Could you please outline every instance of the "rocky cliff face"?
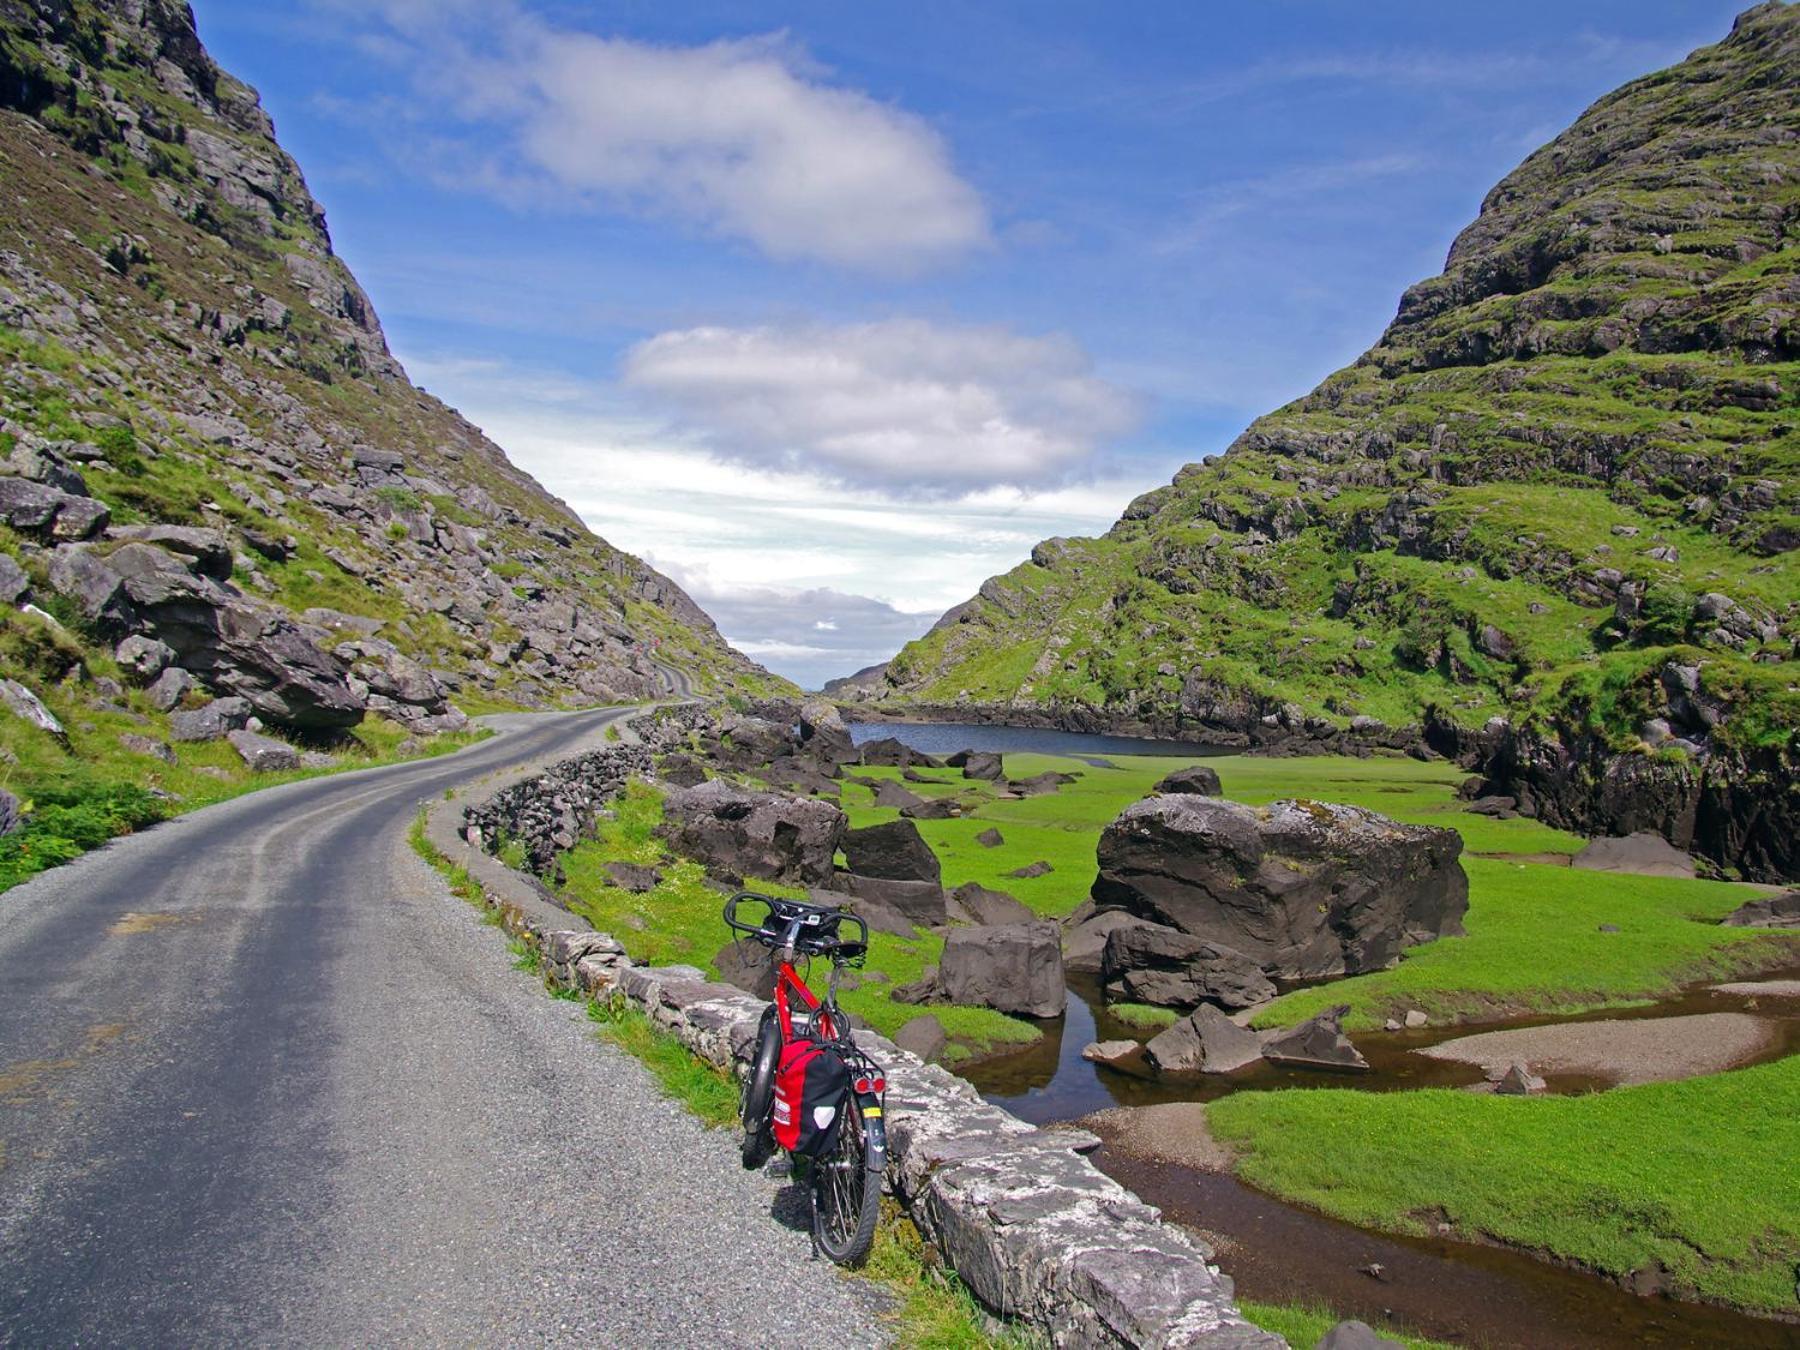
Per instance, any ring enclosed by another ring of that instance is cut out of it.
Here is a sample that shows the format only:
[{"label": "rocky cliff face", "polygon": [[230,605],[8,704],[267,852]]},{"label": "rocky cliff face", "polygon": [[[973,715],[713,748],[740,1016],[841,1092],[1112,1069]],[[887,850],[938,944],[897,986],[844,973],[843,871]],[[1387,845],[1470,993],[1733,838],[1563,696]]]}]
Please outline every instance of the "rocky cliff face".
[{"label": "rocky cliff face", "polygon": [[[1104,539],[1050,540],[892,660],[875,698],[897,707],[972,707],[1002,718],[1136,726],[1243,743],[1431,742],[1508,778],[1530,764],[1562,786],[1536,799],[1560,823],[1602,828],[1660,813],[1677,839],[1763,876],[1793,869],[1800,703],[1794,663],[1800,630],[1800,406],[1800,9],[1770,3],[1744,13],[1724,42],[1610,94],[1498,185],[1451,249],[1443,275],[1411,287],[1378,344],[1304,398],[1254,423],[1227,451],[1133,502]],[[1665,784],[1653,811],[1624,782]],[[1702,829],[1705,798],[1732,817]]]},{"label": "rocky cliff face", "polygon": [[659,664],[685,671],[699,690],[773,692],[783,684],[727,647],[705,615],[669,579],[603,542],[468,422],[408,382],[363,291],[332,250],[324,216],[251,89],[212,63],[183,0],[0,0],[0,491],[0,590],[6,591],[7,659],[41,681],[118,666],[129,683],[173,680],[168,706],[203,692],[244,696],[268,724],[324,732],[378,712],[425,731],[455,720],[446,700],[531,707],[655,695],[665,683]]}]

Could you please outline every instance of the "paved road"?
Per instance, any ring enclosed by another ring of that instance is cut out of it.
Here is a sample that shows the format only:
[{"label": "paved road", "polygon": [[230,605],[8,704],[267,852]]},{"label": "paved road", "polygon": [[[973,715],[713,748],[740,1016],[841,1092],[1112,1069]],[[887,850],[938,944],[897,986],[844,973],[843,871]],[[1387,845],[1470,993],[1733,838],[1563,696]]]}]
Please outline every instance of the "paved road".
[{"label": "paved road", "polygon": [[632,1343],[658,1345],[809,1345],[879,1341],[875,1294],[811,1258],[789,1191],[737,1169],[732,1138],[705,1130],[655,1092],[636,1061],[596,1042],[577,1005],[552,1000],[510,965],[501,936],[453,898],[405,842],[418,803],[476,775],[596,735],[618,712],[504,719],[506,734],[452,758],[275,788],[172,821],[0,896],[0,1345],[76,1345]]}]

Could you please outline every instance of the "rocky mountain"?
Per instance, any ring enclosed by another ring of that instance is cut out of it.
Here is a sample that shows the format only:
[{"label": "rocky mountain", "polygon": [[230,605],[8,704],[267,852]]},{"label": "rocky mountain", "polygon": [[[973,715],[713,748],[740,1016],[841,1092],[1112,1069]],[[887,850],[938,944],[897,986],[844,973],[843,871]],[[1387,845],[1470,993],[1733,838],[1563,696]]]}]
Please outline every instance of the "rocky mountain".
[{"label": "rocky mountain", "polygon": [[408,381],[363,290],[333,251],[324,215],[252,90],[212,62],[183,0],[0,0],[0,491],[0,580],[7,673],[42,682],[118,669],[125,684],[154,682],[156,714],[209,694],[242,697],[266,725],[323,733],[376,713],[426,731],[461,720],[451,705],[536,707],[655,696],[673,679],[703,691],[783,692],[786,685],[726,646],[705,614],[670,580],[598,538],[476,428]]},{"label": "rocky mountain", "polygon": [[1794,874],[1799,784],[1800,471],[1800,8],[1770,3],[1743,13],[1725,41],[1609,94],[1501,182],[1451,248],[1443,274],[1410,288],[1377,345],[1301,399],[1257,421],[1226,450],[1134,501],[1104,538],[1050,540],[893,658],[872,698],[896,709],[977,711],[1003,720],[1131,727],[1240,744],[1429,747],[1464,759],[1528,810],[1581,829],[1655,829],[1751,876]]}]

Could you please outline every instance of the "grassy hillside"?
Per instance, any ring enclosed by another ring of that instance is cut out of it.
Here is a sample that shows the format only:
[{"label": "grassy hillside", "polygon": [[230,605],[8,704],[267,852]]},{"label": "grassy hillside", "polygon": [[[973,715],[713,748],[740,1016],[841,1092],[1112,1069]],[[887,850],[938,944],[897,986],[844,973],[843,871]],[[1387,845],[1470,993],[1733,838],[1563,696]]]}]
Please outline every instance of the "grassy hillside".
[{"label": "grassy hillside", "polygon": [[1800,719],[1793,663],[1800,622],[1800,184],[1800,9],[1768,4],[1743,15],[1728,40],[1610,94],[1498,185],[1451,250],[1444,274],[1411,288],[1377,346],[1303,398],[1257,421],[1227,450],[1135,501],[1103,539],[1052,539],[894,658],[873,697],[897,708],[931,705],[1258,736],[1263,725],[1321,736],[1365,716],[1396,727],[1438,717],[1474,731],[1493,717],[1599,734],[1615,750],[1636,748],[1669,701],[1655,690],[1665,669],[1695,667],[1709,714],[1647,733],[1653,749],[1678,756],[1790,746]]}]

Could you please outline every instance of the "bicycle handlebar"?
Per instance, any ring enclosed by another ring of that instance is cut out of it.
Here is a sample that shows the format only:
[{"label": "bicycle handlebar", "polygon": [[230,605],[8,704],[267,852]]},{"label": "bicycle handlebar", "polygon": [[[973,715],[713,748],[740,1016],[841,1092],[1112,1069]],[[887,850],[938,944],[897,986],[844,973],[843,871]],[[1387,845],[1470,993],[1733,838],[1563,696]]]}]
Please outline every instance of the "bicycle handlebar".
[{"label": "bicycle handlebar", "polygon": [[[870,927],[862,917],[845,910],[774,897],[741,890],[727,900],[723,914],[726,925],[770,948],[810,955],[827,955],[847,961],[857,961],[867,954]],[[768,909],[760,923],[753,924],[737,916],[741,902],[754,901]],[[847,941],[840,936],[840,928],[845,921],[855,925],[861,936]]]}]

